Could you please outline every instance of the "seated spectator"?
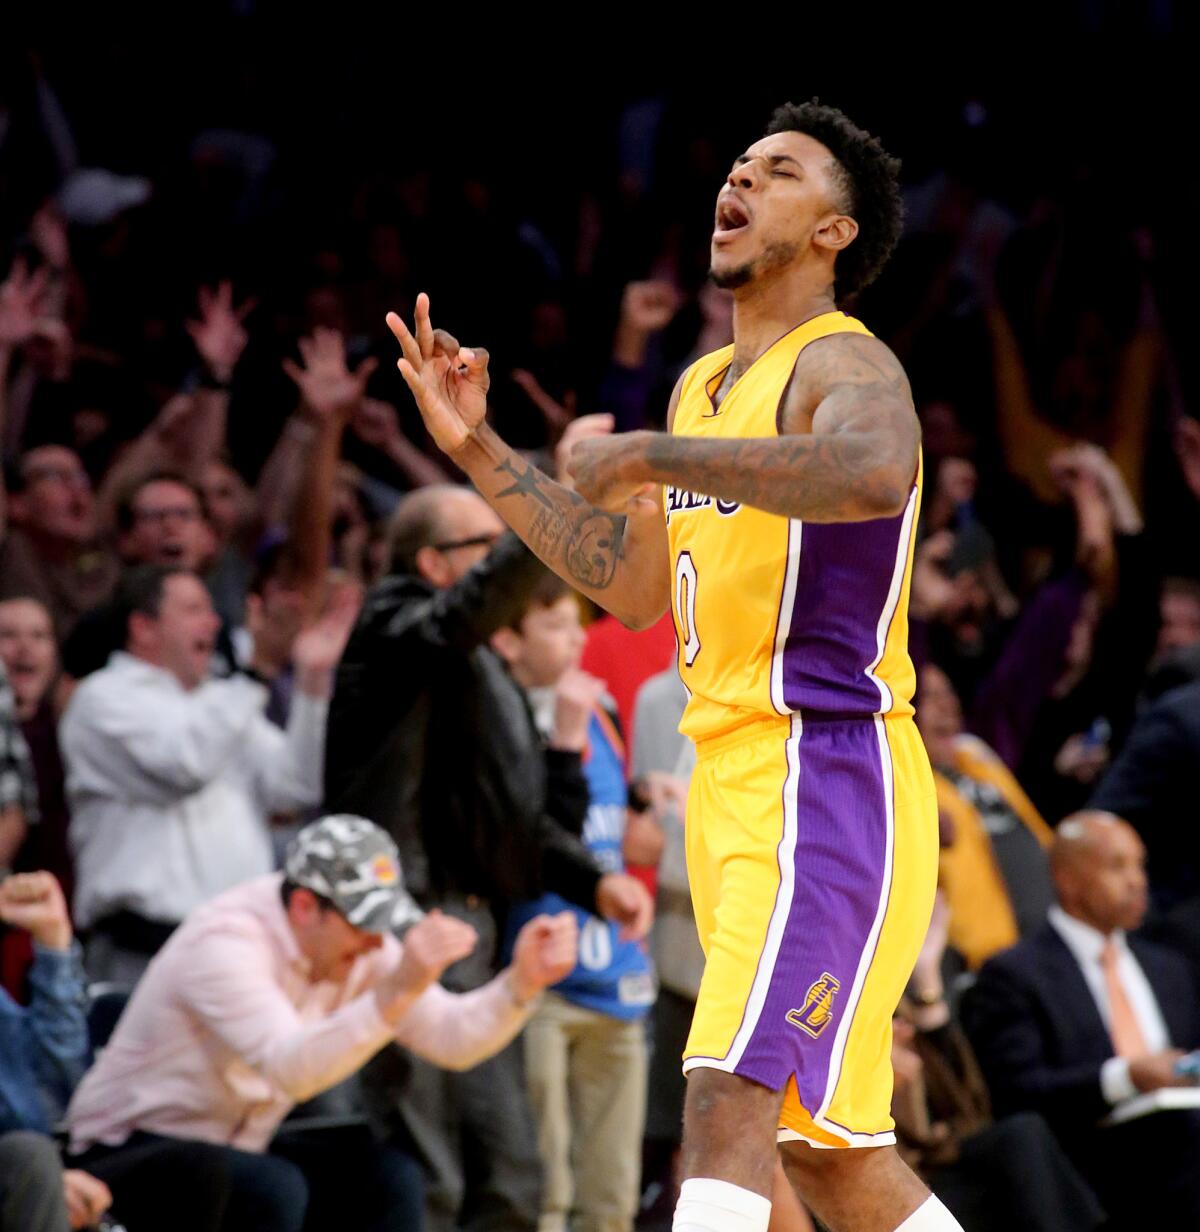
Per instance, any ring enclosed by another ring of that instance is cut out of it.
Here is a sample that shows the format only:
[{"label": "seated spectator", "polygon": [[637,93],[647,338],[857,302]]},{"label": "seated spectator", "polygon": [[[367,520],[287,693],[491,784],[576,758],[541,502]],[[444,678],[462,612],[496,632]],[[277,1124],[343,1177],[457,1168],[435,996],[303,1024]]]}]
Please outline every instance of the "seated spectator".
[{"label": "seated spectator", "polygon": [[939,808],[946,832],[941,853],[939,879],[950,907],[950,944],[972,969],[1042,924],[1053,897],[1046,852],[1053,834],[1013,776],[987,744],[965,733],[957,695],[945,673],[928,663],[920,671],[918,724],[933,766]]},{"label": "seated spectator", "polygon": [[57,730],[59,715],[53,690],[58,675],[57,652],[51,616],[47,608],[37,599],[18,598],[0,602],[0,659],[12,689],[17,717],[28,748],[37,787],[36,810],[27,812],[28,832],[12,866],[20,872],[43,868],[55,874],[69,902],[73,891],[73,870],[67,843],[68,816],[63,785],[64,774],[59,750]]},{"label": "seated spectator", "polygon": [[334,1208],[342,1226],[372,1230],[419,1226],[419,1192],[414,1193],[410,1163],[390,1147],[294,1162],[268,1149],[290,1106],[346,1078],[389,1041],[397,1040],[438,1064],[464,1070],[508,1043],[525,1025],[543,988],[557,981],[576,962],[576,925],[570,914],[530,920],[517,939],[511,966],[480,989],[456,997],[436,984],[446,967],[468,954],[478,939],[471,926],[435,911],[410,927],[401,945],[391,930],[419,914],[404,890],[396,847],[379,828],[361,818],[334,815],[306,827],[289,848],[285,871],[240,884],[194,912],[162,950],[139,985],[105,1050],[76,1093],[67,1114],[73,1160],[106,1178],[118,1209],[146,1214],[175,1210],[180,1197],[161,1168],[181,1159],[223,1168],[229,1183],[228,1203],[212,1230],[300,1230],[310,1205]]},{"label": "seated spectator", "polygon": [[1042,929],[986,963],[964,1002],[964,1022],[988,1082],[997,1116],[1028,1110],[1041,1113],[1118,1226],[1142,1224],[1149,1194],[1158,1210],[1171,1212],[1177,1226],[1200,1226],[1200,1176],[1194,1165],[1200,1148],[1200,1110],[1159,1111],[1109,1127],[1101,1123],[1114,1107],[1138,1094],[1192,1083],[1176,1069],[1182,1050],[1200,1045],[1200,994],[1187,961],[1173,951],[1126,935],[1141,924],[1148,904],[1144,846],[1131,826],[1110,814],[1084,812],[1066,819],[1057,831],[1051,858],[1057,902]]},{"label": "seated spectator", "polygon": [[1104,1220],[1098,1202],[1038,1114],[1024,1111],[993,1121],[986,1085],[967,1039],[953,1019],[945,997],[941,974],[951,915],[944,895],[939,891],[929,931],[915,966],[908,994],[893,1022],[893,1063],[895,1082],[892,1108],[899,1152],[961,1222],[965,1232],[1002,1232],[1013,1227],[1051,1227],[1061,1232],[1089,1232]]},{"label": "seated spectator", "polygon": [[[573,909],[581,934],[578,966],[550,991],[524,1033],[525,1065],[544,1172],[539,1232],[564,1232],[568,1226],[630,1230],[638,1207],[641,1141],[645,1117],[647,1050],[644,1019],[655,995],[653,972],[643,945],[622,935],[616,924],[569,904],[559,895],[550,893],[514,908],[508,922],[509,936],[536,914]],[[539,729],[553,747],[582,753],[589,800],[581,838],[605,872],[622,872],[627,798],[623,744],[609,714],[598,704],[603,685],[577,669],[585,638],[576,597],[565,582],[546,569],[512,624],[493,633],[491,644],[530,700]]]},{"label": "seated spectator", "polygon": [[118,570],[116,559],[98,544],[95,505],[91,484],[80,460],[72,449],[47,443],[24,452],[8,476],[8,510],[11,527],[0,546],[0,599],[31,595],[43,603],[52,614],[58,636],[66,636],[84,613],[107,600],[115,584]]},{"label": "seated spectator", "polygon": [[1200,764],[1200,681],[1167,692],[1138,717],[1122,750],[1092,796],[1089,807],[1114,813],[1130,822],[1148,848],[1150,889],[1155,909],[1164,913],[1186,900],[1200,895],[1200,850],[1194,825],[1182,823],[1187,810],[1194,807],[1196,766]]},{"label": "seated spectator", "polygon": [[103,1182],[81,1170],[64,1170],[58,1149],[50,1133],[87,1065],[89,1047],[82,971],[62,892],[51,873],[34,872],[12,876],[0,884],[0,923],[29,933],[34,946],[30,1004],[23,1008],[0,990],[0,1232],[56,1232],[93,1225],[110,1207],[113,1199]]},{"label": "seated spectator", "polygon": [[268,693],[261,682],[241,673],[223,681],[208,678],[218,620],[200,578],[185,569],[150,566],[131,571],[123,581],[119,600],[126,614],[126,648],[79,686],[66,709],[60,730],[77,873],[75,909],[79,928],[88,930],[87,961],[91,977],[133,984],[174,928],[190,911],[225,889],[274,867],[268,823],[272,815],[310,807],[320,801],[326,714],[333,669],[347,638],[353,613],[335,609],[305,631],[296,643],[297,689],[286,734],[262,715]]}]

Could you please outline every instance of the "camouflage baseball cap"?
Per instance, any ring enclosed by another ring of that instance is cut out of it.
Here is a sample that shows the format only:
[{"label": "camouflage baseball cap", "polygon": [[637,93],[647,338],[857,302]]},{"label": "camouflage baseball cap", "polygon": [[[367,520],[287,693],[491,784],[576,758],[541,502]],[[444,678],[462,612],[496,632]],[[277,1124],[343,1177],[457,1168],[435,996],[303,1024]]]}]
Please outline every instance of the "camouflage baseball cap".
[{"label": "camouflage baseball cap", "polygon": [[422,913],[404,888],[397,846],[381,827],[359,816],[334,813],[304,827],[291,842],[286,855],[285,874],[290,881],[328,899],[348,922],[365,931],[384,933],[398,929]]}]

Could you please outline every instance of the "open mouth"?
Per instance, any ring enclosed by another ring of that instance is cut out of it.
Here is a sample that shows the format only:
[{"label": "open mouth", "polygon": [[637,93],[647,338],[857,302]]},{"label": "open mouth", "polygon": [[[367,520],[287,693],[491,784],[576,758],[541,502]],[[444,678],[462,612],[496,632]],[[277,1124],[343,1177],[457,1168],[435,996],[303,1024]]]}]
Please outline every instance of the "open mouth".
[{"label": "open mouth", "polygon": [[749,226],[751,220],[749,214],[735,197],[726,197],[719,203],[716,218],[716,233],[726,235],[740,231]]},{"label": "open mouth", "polygon": [[18,661],[11,663],[8,667],[8,674],[13,681],[32,681],[36,679],[40,671],[36,664]]}]

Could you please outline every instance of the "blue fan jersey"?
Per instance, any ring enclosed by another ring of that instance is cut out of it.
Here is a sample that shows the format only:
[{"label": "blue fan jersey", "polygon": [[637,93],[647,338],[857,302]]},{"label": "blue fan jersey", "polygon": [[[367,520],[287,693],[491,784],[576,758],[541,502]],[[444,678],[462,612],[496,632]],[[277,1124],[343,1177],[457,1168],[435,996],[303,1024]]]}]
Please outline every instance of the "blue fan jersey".
[{"label": "blue fan jersey", "polygon": [[[580,928],[579,959],[573,971],[553,988],[556,993],[577,1004],[617,1018],[632,1019],[643,1016],[653,1002],[656,990],[651,962],[641,942],[620,941],[617,926],[579,908],[552,892],[518,906],[511,912],[505,950],[510,955],[518,928],[536,915],[570,910],[576,914]],[[616,734],[606,716],[592,714],[584,765],[590,800],[582,838],[605,872],[623,872],[622,845],[627,794],[621,753]]]}]

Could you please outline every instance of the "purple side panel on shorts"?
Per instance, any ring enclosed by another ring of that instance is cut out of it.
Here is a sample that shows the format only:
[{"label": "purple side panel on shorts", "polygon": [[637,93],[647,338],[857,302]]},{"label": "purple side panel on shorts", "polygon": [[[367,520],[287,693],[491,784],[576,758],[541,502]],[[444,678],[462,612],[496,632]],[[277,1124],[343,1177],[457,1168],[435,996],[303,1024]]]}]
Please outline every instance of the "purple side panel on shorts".
[{"label": "purple side panel on shorts", "polygon": [[[798,775],[794,781],[797,833],[793,898],[765,1004],[735,1072],[778,1089],[795,1073],[802,1104],[814,1115],[824,1098],[834,1043],[851,998],[855,977],[878,912],[881,889],[886,877],[888,807],[876,728],[873,721],[807,722],[798,743]],[[804,1013],[808,991],[828,974],[837,982],[829,1019],[822,1025],[817,1014],[815,1035],[788,1019],[793,1010],[802,1021],[815,1021]]]},{"label": "purple side panel on shorts", "polygon": [[904,515],[858,523],[804,524],[792,618],[783,656],[783,691],[785,703],[793,710],[866,717],[880,711],[880,693],[865,671],[878,655],[877,625],[890,591]]}]

